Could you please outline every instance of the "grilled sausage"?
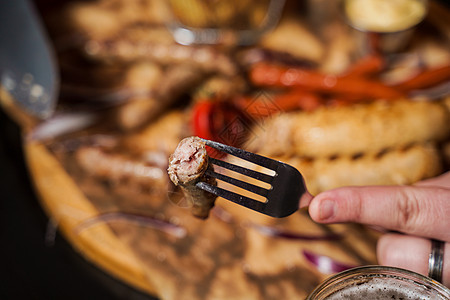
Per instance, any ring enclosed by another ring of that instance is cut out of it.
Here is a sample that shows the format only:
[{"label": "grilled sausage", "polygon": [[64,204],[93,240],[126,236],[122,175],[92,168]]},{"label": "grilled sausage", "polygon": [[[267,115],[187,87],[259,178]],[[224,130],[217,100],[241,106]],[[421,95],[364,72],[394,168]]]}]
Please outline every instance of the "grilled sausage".
[{"label": "grilled sausage", "polygon": [[399,100],[391,102],[385,102],[377,101],[370,104],[364,104],[331,108],[327,107],[311,112],[296,112],[277,115],[254,127],[253,137],[247,147],[250,151],[272,156],[287,155],[294,155],[318,158],[339,155],[349,156],[363,154],[378,153],[390,149],[427,141],[442,140],[450,134],[450,119],[449,112],[442,103],[432,102],[416,102]]},{"label": "grilled sausage", "polygon": [[195,216],[204,219],[208,217],[210,209],[214,206],[216,196],[210,193],[196,187],[196,182],[203,181],[213,185],[217,184],[215,179],[204,175],[208,168],[212,168],[208,161],[208,156],[206,151],[205,144],[199,137],[189,137],[182,140],[173,154],[170,156],[169,161],[168,173],[170,178],[174,184],[180,186],[188,202],[192,204],[191,212]]}]

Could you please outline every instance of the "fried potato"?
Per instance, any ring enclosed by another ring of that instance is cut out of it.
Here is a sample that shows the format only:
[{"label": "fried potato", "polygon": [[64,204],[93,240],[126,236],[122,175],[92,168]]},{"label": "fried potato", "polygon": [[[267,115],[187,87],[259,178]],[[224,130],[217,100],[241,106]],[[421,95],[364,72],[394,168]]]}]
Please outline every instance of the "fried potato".
[{"label": "fried potato", "polygon": [[168,155],[175,150],[180,140],[188,135],[189,131],[185,128],[189,118],[181,111],[174,110],[165,114],[155,121],[144,128],[135,133],[125,136],[123,142],[125,146],[138,152],[157,151],[162,151]]},{"label": "fried potato", "polygon": [[320,42],[318,38],[311,33],[301,22],[293,18],[285,18],[280,23],[273,31],[266,34],[262,39],[260,43],[263,47],[277,51],[286,52],[296,57],[307,59],[318,62],[322,59],[325,53],[324,45]]}]

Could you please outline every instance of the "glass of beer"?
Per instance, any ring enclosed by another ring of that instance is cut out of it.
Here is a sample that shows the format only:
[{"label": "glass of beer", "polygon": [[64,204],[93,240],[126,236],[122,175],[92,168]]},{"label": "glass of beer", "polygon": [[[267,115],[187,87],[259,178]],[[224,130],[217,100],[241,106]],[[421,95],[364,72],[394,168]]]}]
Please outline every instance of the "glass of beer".
[{"label": "glass of beer", "polygon": [[337,274],[326,280],[321,284],[308,296],[307,300],[320,300],[325,299],[329,300],[342,299],[392,299],[428,299],[439,300],[450,299],[450,290],[438,282],[430,278],[408,270],[393,267],[379,266],[365,266],[351,269]]}]

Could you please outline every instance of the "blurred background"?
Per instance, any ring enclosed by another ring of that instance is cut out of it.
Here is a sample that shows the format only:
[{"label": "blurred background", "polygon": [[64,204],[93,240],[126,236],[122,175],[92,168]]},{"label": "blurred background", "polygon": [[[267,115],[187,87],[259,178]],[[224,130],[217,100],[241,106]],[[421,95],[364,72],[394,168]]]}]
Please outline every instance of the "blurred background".
[{"label": "blurred background", "polygon": [[[0,264],[0,299],[152,299],[156,299],[142,293],[115,279],[80,256],[51,225],[48,218],[43,211],[34,192],[23,158],[21,134],[19,127],[0,109],[0,236],[1,242],[0,253],[3,260]],[[310,8],[315,17],[308,20],[313,26],[315,31],[322,31],[329,36],[334,36],[328,31],[321,28],[329,16],[321,9],[329,4],[330,0],[288,1],[287,4],[297,9]],[[51,0],[37,0],[36,3],[40,9],[55,8],[69,1]],[[76,79],[89,87],[93,85],[87,71],[81,68],[77,59],[71,67],[80,67],[82,76]],[[340,70],[345,63],[340,55],[335,60],[330,55],[328,69]],[[308,59],[314,60],[321,55],[313,51],[299,52]],[[59,39],[60,46],[79,42],[75,34],[69,40]],[[99,75],[98,81],[107,87],[115,85]],[[335,47],[343,46],[346,52],[348,47],[337,35]],[[56,34],[64,29],[55,26],[54,30]],[[113,75],[126,72],[112,70]],[[106,29],[102,26],[93,26],[93,29]],[[312,9],[311,3],[317,4],[316,11]],[[126,130],[130,124],[120,124]],[[450,1],[439,1],[449,6]],[[78,1],[91,4],[96,1]],[[139,94],[133,100],[139,101]],[[139,82],[135,88],[141,87]],[[110,67],[106,60],[105,66]]]}]

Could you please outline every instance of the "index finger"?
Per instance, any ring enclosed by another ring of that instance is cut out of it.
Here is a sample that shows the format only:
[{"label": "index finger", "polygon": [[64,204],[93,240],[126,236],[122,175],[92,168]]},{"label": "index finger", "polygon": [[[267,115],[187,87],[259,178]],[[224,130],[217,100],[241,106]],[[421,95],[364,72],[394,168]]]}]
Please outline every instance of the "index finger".
[{"label": "index finger", "polygon": [[450,242],[450,189],[436,187],[418,186],[370,186],[368,187],[350,187],[340,188],[324,192],[312,199],[309,208],[309,212],[314,221],[326,223],[355,222],[370,225],[380,226],[387,229],[399,231],[409,234],[438,239]]}]

